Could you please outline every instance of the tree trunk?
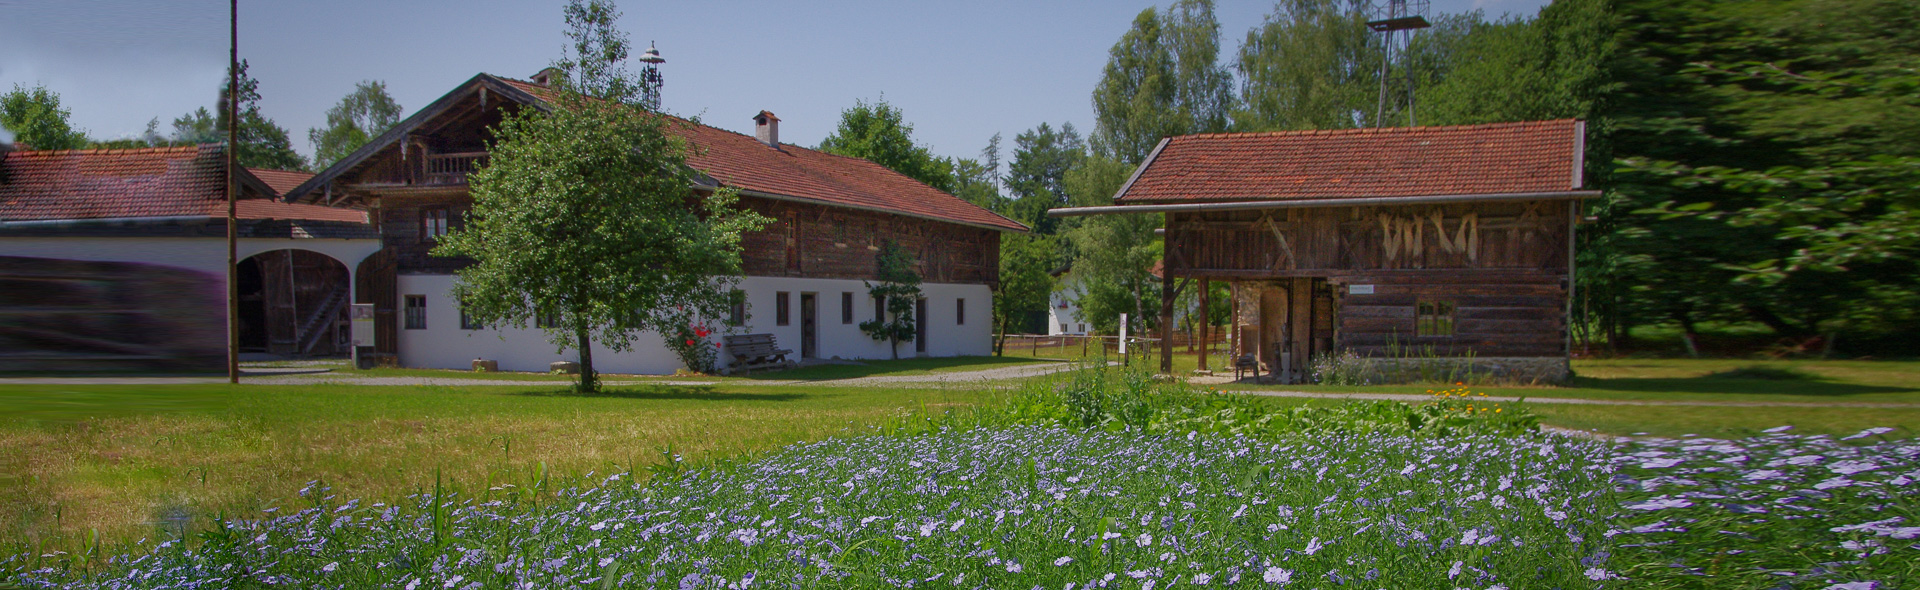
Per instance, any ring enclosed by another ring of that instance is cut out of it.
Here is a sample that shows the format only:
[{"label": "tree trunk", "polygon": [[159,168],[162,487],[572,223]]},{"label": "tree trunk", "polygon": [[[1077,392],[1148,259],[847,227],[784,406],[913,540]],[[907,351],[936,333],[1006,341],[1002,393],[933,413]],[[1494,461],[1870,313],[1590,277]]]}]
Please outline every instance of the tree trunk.
[{"label": "tree trunk", "polygon": [[576,390],[581,393],[597,393],[599,385],[596,372],[593,365],[592,359],[590,338],[587,330],[583,328],[576,328],[576,333],[578,344],[578,356],[580,363],[580,379]]},{"label": "tree trunk", "polygon": [[1676,315],[1676,319],[1680,324],[1683,331],[1682,336],[1687,354],[1692,358],[1698,358],[1700,354],[1697,342],[1698,335],[1696,327],[1694,323],[1691,319],[1690,313],[1683,312]]}]

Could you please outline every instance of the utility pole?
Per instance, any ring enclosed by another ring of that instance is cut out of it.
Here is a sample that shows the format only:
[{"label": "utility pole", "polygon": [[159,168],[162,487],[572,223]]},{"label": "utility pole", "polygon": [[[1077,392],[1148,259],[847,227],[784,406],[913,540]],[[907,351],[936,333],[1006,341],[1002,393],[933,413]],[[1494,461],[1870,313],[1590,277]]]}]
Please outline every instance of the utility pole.
[{"label": "utility pole", "polygon": [[227,89],[227,133],[225,154],[227,206],[226,217],[227,265],[226,269],[227,301],[227,371],[230,384],[238,384],[240,372],[238,362],[237,263],[237,204],[238,187],[237,140],[239,67],[237,55],[237,0],[230,0],[230,49],[229,82]]}]

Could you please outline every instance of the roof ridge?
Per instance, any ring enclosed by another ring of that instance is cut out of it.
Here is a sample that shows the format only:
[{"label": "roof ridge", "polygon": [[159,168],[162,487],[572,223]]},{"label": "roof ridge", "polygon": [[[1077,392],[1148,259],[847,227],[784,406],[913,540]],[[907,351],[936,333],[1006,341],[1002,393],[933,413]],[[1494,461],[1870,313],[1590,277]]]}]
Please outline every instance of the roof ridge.
[{"label": "roof ridge", "polygon": [[1248,132],[1221,132],[1192,134],[1172,136],[1178,138],[1229,138],[1336,135],[1393,134],[1432,131],[1476,130],[1492,128],[1541,126],[1546,124],[1578,122],[1578,118],[1562,118],[1539,121],[1522,121],[1479,123],[1474,124],[1398,127],[1379,127],[1324,129],[1283,130]]},{"label": "roof ridge", "polygon": [[159,146],[135,148],[91,148],[56,150],[22,150],[6,152],[8,157],[51,157],[68,155],[125,154],[127,155],[164,152],[185,152],[191,150],[196,153],[204,146],[220,147],[220,143],[204,143],[175,146]]}]

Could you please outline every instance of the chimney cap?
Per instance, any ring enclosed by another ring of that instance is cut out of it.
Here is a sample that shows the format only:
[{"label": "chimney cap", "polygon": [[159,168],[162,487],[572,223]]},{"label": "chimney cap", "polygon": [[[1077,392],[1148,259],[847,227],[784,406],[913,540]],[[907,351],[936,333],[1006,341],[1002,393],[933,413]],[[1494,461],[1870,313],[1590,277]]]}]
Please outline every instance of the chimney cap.
[{"label": "chimney cap", "polygon": [[553,83],[564,77],[564,73],[560,68],[550,66],[542,69],[530,77],[529,81],[537,85],[544,87],[552,87]]},{"label": "chimney cap", "polygon": [[766,110],[762,110],[752,118],[757,123],[764,124],[770,121],[778,122],[780,119],[771,112]]}]

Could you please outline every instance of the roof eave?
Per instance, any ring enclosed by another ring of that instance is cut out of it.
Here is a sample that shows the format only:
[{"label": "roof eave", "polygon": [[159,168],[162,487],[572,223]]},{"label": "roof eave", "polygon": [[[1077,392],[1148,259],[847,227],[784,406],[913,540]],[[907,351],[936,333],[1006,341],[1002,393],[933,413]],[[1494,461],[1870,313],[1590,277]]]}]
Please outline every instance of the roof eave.
[{"label": "roof eave", "polygon": [[[746,196],[775,200],[813,204],[831,207],[868,211],[928,220],[1002,232],[1023,234],[1031,232],[1025,225],[1015,221],[1006,220],[1019,228],[957,220],[878,207],[856,205],[803,197],[736,188],[737,193]],[[697,190],[712,191],[718,187],[710,185],[696,186]]]},{"label": "roof eave", "polygon": [[1559,191],[1442,195],[1422,195],[1387,197],[1327,198],[1252,200],[1221,202],[1189,202],[1058,208],[1047,211],[1048,217],[1067,217],[1112,214],[1126,214],[1306,208],[1378,206],[1552,200],[1573,200],[1600,197],[1600,190]]}]

